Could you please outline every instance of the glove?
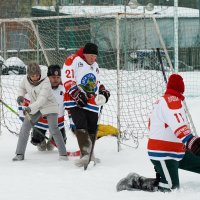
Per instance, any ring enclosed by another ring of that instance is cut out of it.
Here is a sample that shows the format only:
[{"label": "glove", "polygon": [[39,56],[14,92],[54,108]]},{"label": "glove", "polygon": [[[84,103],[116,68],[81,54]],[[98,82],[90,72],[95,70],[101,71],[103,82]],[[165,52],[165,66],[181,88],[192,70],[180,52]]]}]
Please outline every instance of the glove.
[{"label": "glove", "polygon": [[87,98],[86,94],[78,89],[77,89],[71,93],[71,96],[76,103],[79,107],[83,107],[87,105]]},{"label": "glove", "polygon": [[17,102],[20,106],[24,101],[24,97],[22,96],[18,96],[17,98]]},{"label": "glove", "polygon": [[106,99],[106,102],[104,103],[107,103],[110,96],[110,92],[109,91],[105,89],[104,85],[100,85],[99,90],[99,94],[103,95]]},{"label": "glove", "polygon": [[193,136],[187,143],[186,148],[195,154],[195,155],[200,156],[200,137]]},{"label": "glove", "polygon": [[27,108],[24,108],[23,113],[25,116],[28,112],[28,115],[31,111],[30,107],[25,107]]}]

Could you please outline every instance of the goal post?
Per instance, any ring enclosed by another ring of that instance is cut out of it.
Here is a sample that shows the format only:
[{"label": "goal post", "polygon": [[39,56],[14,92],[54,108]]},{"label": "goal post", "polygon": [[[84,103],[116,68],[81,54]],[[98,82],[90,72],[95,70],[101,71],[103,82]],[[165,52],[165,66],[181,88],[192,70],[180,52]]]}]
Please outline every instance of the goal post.
[{"label": "goal post", "polygon": [[[149,114],[151,112],[154,101],[163,94],[166,86],[164,81],[156,48],[160,48],[161,57],[162,58],[167,78],[170,73],[170,59],[164,47],[160,42],[158,33],[155,27],[159,28],[156,20],[151,15],[135,14],[111,13],[107,14],[83,15],[76,15],[14,19],[0,19],[1,37],[1,55],[5,61],[2,66],[4,73],[1,74],[1,98],[11,107],[15,110],[18,110],[16,101],[18,85],[24,75],[16,71],[21,67],[26,67],[29,62],[34,61],[45,67],[51,64],[58,64],[62,66],[66,57],[73,53],[87,42],[93,42],[97,44],[99,48],[98,62],[100,67],[101,77],[102,81],[111,93],[111,96],[108,102],[104,107],[101,119],[101,123],[111,125],[118,129],[118,148],[122,144],[137,148],[140,140],[148,133],[147,127]],[[9,131],[18,134],[21,123],[17,116],[12,113],[3,106],[1,115],[2,119],[2,125],[6,126]],[[24,65],[17,62],[12,62],[12,64],[6,64],[6,60],[11,59],[20,59]],[[66,121],[68,124],[68,119],[66,116]]]}]

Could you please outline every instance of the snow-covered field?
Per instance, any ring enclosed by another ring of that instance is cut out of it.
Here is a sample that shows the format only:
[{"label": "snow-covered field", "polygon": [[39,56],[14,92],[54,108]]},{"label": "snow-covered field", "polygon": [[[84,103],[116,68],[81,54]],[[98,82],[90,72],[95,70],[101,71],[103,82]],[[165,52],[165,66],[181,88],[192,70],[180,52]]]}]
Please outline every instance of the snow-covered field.
[{"label": "snow-covered field", "polygon": [[[121,199],[130,200],[136,199],[139,200],[175,200],[179,199],[186,200],[198,200],[200,195],[200,175],[180,170],[180,174],[181,190],[170,193],[150,193],[141,191],[137,192],[126,191],[116,192],[116,185],[119,180],[124,177],[130,172],[136,172],[148,177],[154,177],[154,173],[153,168],[147,156],[146,147],[147,137],[140,141],[139,149],[134,149],[129,147],[123,146],[121,151],[117,153],[117,143],[116,138],[109,136],[103,137],[96,142],[95,152],[97,157],[101,159],[101,163],[96,165],[95,167],[91,167],[86,171],[74,165],[75,157],[70,157],[68,161],[58,161],[58,153],[56,149],[52,152],[38,152],[34,145],[28,143],[25,160],[21,162],[11,162],[14,155],[17,142],[17,137],[13,135],[3,128],[0,138],[0,164],[0,199],[5,200],[11,200],[15,199],[24,200],[34,200],[38,199],[55,200],[55,199],[62,200],[102,200],[106,199],[123,200]],[[200,98],[187,99],[187,103],[191,113],[198,132],[200,132],[200,125],[199,121],[200,105],[199,107]],[[68,135],[67,150],[77,150],[77,144],[76,139],[69,131]]]}]

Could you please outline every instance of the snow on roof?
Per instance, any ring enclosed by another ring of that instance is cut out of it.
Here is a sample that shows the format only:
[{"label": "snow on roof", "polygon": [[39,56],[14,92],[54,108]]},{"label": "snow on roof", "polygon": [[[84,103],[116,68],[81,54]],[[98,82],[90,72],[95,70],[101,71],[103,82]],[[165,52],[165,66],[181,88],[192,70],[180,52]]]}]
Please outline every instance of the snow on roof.
[{"label": "snow on roof", "polygon": [[10,57],[12,58],[8,58],[4,63],[7,67],[12,66],[18,66],[25,67],[25,65],[23,61],[17,57]]},{"label": "snow on roof", "polygon": [[42,71],[45,71],[43,72],[47,74],[48,68],[48,67],[44,65],[39,65]]},{"label": "snow on roof", "polygon": [[[132,9],[128,6],[118,5],[120,6],[60,6],[59,9],[60,13],[71,15],[71,14],[84,15],[104,14],[115,13],[125,13],[126,9],[126,13],[137,14],[141,14],[145,12],[147,14],[154,14],[159,17],[173,17],[174,15],[174,7],[172,6],[154,6],[154,9],[151,11],[147,11],[144,6],[139,6],[135,9]],[[188,8],[182,7],[178,7],[178,16],[181,17],[199,17],[199,10],[197,9]],[[53,11],[55,12],[55,7],[53,6],[34,6],[33,8],[37,9]]]}]

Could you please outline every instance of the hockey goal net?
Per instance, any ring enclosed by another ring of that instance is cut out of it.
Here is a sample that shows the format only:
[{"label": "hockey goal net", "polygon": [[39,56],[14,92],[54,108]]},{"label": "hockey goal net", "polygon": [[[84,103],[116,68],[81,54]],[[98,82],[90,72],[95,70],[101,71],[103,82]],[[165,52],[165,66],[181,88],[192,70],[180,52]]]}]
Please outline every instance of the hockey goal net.
[{"label": "hockey goal net", "polygon": [[[157,51],[158,47],[167,78],[170,72],[169,58],[167,59],[165,47],[160,42],[160,37],[156,21],[152,16],[115,14],[106,14],[108,15],[82,16],[72,15],[68,16],[21,19],[0,19],[1,57],[0,56],[1,72],[0,80],[1,92],[1,99],[9,105],[13,110],[17,112],[17,105],[16,101],[18,85],[25,73],[24,70],[29,62],[33,61],[38,63],[43,66],[47,66],[51,64],[58,64],[62,66],[66,57],[73,53],[87,42],[95,42],[99,47],[100,52],[98,58],[98,62],[101,69],[101,75],[102,81],[111,92],[111,96],[108,103],[104,106],[101,118],[101,123],[117,127],[119,134],[118,141],[119,143],[137,147],[139,139],[143,138],[147,132],[148,117],[152,109],[152,105],[157,98],[162,95],[166,84],[163,77],[163,73]],[[18,134],[21,123],[16,113],[4,106],[1,106],[1,124],[7,127],[10,132]]]}]

